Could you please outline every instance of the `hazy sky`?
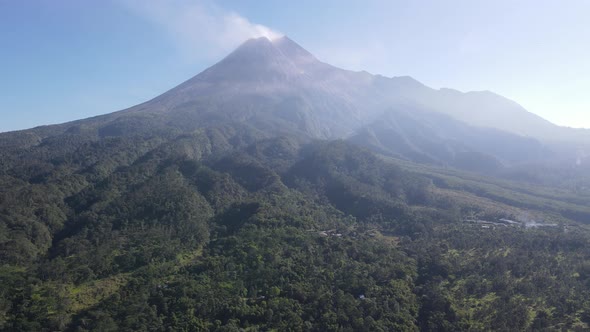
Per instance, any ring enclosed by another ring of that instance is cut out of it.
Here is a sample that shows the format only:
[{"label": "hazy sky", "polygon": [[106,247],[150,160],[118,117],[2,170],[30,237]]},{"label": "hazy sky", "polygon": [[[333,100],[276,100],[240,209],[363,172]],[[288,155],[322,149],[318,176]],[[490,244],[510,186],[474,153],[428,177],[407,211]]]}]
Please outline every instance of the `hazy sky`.
[{"label": "hazy sky", "polygon": [[295,1],[231,0],[208,1],[192,0],[149,1],[137,0],[0,0],[0,131],[21,129],[43,124],[57,123],[116,111],[152,98],[200,72],[220,59],[248,37],[281,33],[288,35],[323,61],[348,69],[363,70],[388,76],[409,75],[434,88],[449,87],[463,91],[490,90],[515,100],[529,110],[559,124],[577,127],[590,127],[590,0],[527,0],[401,1],[385,0],[343,1],[299,0]]}]

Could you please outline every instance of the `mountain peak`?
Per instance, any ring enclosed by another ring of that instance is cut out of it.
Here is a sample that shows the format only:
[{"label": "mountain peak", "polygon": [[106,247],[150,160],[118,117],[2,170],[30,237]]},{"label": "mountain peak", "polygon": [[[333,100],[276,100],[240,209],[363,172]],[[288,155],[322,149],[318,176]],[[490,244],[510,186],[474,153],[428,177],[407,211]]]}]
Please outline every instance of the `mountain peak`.
[{"label": "mountain peak", "polygon": [[272,40],[267,37],[263,36],[261,37],[257,37],[248,39],[238,46],[234,52],[245,49],[253,47],[259,47],[267,45],[272,44]]},{"label": "mountain peak", "polygon": [[235,50],[217,64],[203,72],[199,77],[210,82],[230,80],[235,81],[263,81],[270,82],[278,80],[290,79],[301,76],[306,71],[305,67],[318,61],[313,55],[286,36],[270,40],[268,37],[261,37],[248,39]]},{"label": "mountain peak", "polygon": [[224,59],[219,63],[235,58],[239,58],[262,57],[277,56],[279,55],[271,40],[266,37],[250,38],[244,42]]},{"label": "mountain peak", "polygon": [[284,56],[297,63],[303,62],[318,61],[313,55],[287,36],[283,36],[278,38],[273,39],[266,37],[251,38],[242,43],[235,51],[230,54],[242,56],[246,54],[251,55],[254,53],[254,55],[279,56]]}]

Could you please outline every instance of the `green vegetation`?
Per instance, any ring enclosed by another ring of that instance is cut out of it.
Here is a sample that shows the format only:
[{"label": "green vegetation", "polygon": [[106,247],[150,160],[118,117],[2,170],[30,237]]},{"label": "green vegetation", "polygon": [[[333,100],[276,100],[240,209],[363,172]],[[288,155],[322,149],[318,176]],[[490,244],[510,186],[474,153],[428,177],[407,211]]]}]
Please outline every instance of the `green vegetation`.
[{"label": "green vegetation", "polygon": [[[4,138],[0,176],[0,331],[240,331],[388,331],[587,330],[590,323],[590,231],[584,223],[590,212],[588,196],[570,194],[565,190],[483,178],[466,173],[384,158],[345,142],[304,142],[288,137],[265,139],[259,132],[245,128],[215,128],[184,134],[140,133],[136,135],[115,136],[127,130],[124,123],[101,136],[94,132],[63,133],[60,139],[37,138],[21,134]],[[486,219],[517,218],[521,213],[559,226],[542,228],[490,227],[464,221],[474,216]]]}]

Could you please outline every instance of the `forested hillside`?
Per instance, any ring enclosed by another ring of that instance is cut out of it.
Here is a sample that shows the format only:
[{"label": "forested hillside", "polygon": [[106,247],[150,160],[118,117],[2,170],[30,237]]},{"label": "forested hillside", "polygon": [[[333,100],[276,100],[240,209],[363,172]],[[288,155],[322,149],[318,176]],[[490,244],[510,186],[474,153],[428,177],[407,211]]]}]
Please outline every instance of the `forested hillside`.
[{"label": "forested hillside", "polygon": [[[343,141],[306,143],[289,136],[267,139],[248,129],[213,128],[172,137],[122,137],[55,145],[47,143],[28,148],[3,165],[0,219],[1,286],[0,325],[3,330],[115,330],[290,330],[333,331],[342,330],[538,330],[542,328],[586,329],[588,321],[589,233],[585,225],[572,222],[566,212],[585,209],[584,202],[569,202],[558,197],[543,197],[557,206],[570,204],[575,208],[549,211],[510,196],[522,194],[513,188],[496,195],[482,184],[452,182],[449,175],[439,175],[378,156]],[[525,212],[558,223],[557,227],[531,228],[498,226],[487,228],[465,221],[474,214],[483,219],[514,218]],[[539,192],[528,197],[542,199]]]}]

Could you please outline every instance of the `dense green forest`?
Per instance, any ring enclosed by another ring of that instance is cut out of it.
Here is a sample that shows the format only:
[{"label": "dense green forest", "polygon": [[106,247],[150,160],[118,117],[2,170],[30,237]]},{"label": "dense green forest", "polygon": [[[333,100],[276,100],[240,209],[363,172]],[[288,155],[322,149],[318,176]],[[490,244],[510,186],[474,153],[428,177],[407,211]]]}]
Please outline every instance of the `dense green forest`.
[{"label": "dense green forest", "polygon": [[[588,330],[590,322],[590,231],[584,222],[590,217],[589,197],[558,189],[492,178],[384,157],[344,141],[305,141],[288,136],[270,138],[248,127],[217,127],[185,133],[171,131],[139,132],[132,136],[113,133],[96,138],[81,131],[59,134],[59,139],[30,137],[21,132],[2,135],[2,157],[0,167],[0,330],[11,331],[442,331]],[[518,224],[496,223],[502,218],[522,221]],[[524,227],[532,220],[546,227]]]}]

